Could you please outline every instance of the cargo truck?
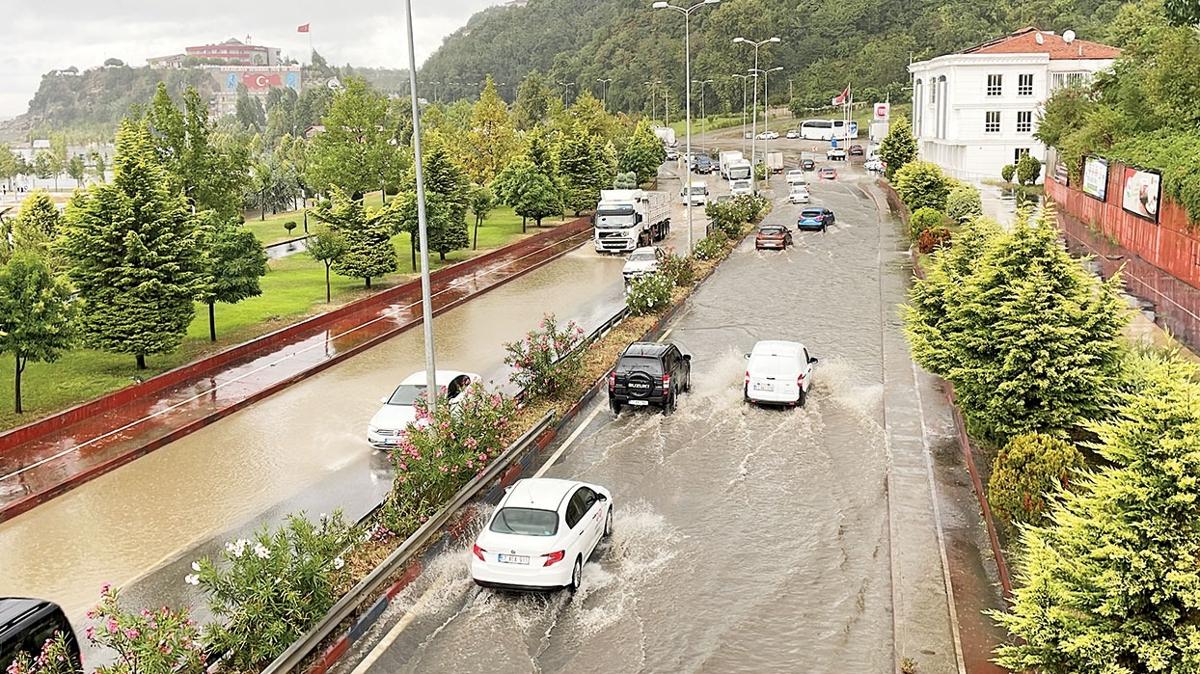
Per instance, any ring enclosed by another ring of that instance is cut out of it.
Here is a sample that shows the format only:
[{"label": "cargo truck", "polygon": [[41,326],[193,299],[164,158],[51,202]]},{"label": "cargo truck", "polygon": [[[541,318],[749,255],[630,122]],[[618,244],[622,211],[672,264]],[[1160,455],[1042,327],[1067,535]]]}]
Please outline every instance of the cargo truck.
[{"label": "cargo truck", "polygon": [[670,227],[670,198],[667,193],[641,190],[602,190],[594,217],[594,243],[596,251],[619,253],[628,252],[667,238]]},{"label": "cargo truck", "polygon": [[780,151],[770,151],[766,153],[766,162],[768,170],[773,174],[779,174],[783,173],[784,167],[784,154]]},{"label": "cargo truck", "polygon": [[728,170],[733,162],[745,160],[743,154],[739,151],[721,151],[718,156],[718,168],[723,179],[729,180]]}]

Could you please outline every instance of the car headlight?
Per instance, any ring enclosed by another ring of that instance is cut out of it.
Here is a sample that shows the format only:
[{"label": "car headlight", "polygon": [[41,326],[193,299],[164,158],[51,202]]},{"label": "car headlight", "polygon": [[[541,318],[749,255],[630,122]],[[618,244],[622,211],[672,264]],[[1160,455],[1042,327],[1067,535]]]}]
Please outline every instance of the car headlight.
[{"label": "car headlight", "polygon": [[371,434],[376,434],[381,430],[377,427],[373,425],[369,425],[368,428],[368,433]]}]

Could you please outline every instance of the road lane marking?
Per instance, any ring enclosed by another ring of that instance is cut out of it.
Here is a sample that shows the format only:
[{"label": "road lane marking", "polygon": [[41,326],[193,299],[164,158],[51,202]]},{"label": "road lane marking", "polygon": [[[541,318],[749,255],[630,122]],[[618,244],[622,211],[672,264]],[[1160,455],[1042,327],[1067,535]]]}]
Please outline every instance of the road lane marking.
[{"label": "road lane marking", "polygon": [[543,465],[539,469],[533,476],[535,478],[541,477],[562,455],[586,429],[603,408],[598,406],[575,430]]},{"label": "road lane marking", "polygon": [[663,342],[670,335],[673,330],[673,327],[668,329],[658,338],[657,342]]}]

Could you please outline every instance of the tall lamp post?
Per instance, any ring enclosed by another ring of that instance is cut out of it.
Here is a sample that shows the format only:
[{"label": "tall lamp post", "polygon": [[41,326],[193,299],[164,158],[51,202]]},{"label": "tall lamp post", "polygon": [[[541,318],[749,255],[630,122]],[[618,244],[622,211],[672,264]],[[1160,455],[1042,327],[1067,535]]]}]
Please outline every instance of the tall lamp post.
[{"label": "tall lamp post", "polygon": [[742,125],[742,149],[743,155],[746,151],[746,131],[747,87],[748,81],[752,76],[745,74],[735,74],[731,76],[742,80],[743,88],[743,103],[741,111]]},{"label": "tall lamp post", "polygon": [[752,70],[755,76],[755,83],[753,95],[752,129],[751,148],[751,178],[752,190],[757,190],[755,165],[757,132],[757,77],[759,58],[759,49],[763,46],[770,43],[780,43],[780,37],[772,37],[759,41],[754,41],[740,37],[733,39],[733,43],[743,43],[753,47],[754,51],[754,66]]},{"label": "tall lamp post", "polygon": [[423,161],[421,143],[420,111],[416,88],[416,65],[414,49],[413,24],[411,5],[412,0],[405,0],[407,27],[410,94],[412,113],[415,188],[417,200],[418,227],[421,263],[422,316],[425,357],[426,383],[426,390],[432,393],[428,397],[431,416],[436,410],[439,390],[436,379],[436,369],[432,321],[427,224],[423,172]]},{"label": "tall lamp post", "polygon": [[702,134],[707,133],[707,121],[705,109],[705,85],[716,82],[712,79],[708,79],[704,80],[693,80],[693,84],[699,84],[701,88],[701,106],[702,128]]},{"label": "tall lamp post", "polygon": [[[767,85],[770,73],[774,72],[783,71],[783,66],[773,68],[764,70],[756,70],[755,75],[762,75],[764,86],[764,132],[769,131],[769,121],[768,117],[769,111],[769,100],[767,92]],[[769,179],[770,173],[769,168],[765,172],[767,185],[769,185]]]},{"label": "tall lamp post", "polygon": [[562,99],[564,106],[566,105],[567,93],[571,88],[575,86],[575,82],[563,82],[561,80],[558,84],[563,87]]},{"label": "tall lamp post", "polygon": [[656,116],[657,90],[657,85],[662,84],[661,80],[657,80],[653,81],[647,81],[643,83],[650,88],[652,107],[651,119],[653,120]]},{"label": "tall lamp post", "polygon": [[692,175],[690,163],[692,154],[691,145],[691,107],[690,46],[690,19],[691,13],[704,6],[718,4],[721,0],[703,0],[687,7],[673,5],[661,0],[652,4],[652,9],[667,9],[676,11],[682,14],[685,20],[685,97],[686,119],[685,128],[687,161],[685,162],[686,168],[685,195],[687,228],[688,232],[688,254],[692,254],[693,244],[692,197],[691,193]]},{"label": "tall lamp post", "polygon": [[606,112],[607,110],[607,92],[608,86],[613,80],[613,78],[599,78],[595,81],[601,83],[602,91],[602,95],[603,105]]}]

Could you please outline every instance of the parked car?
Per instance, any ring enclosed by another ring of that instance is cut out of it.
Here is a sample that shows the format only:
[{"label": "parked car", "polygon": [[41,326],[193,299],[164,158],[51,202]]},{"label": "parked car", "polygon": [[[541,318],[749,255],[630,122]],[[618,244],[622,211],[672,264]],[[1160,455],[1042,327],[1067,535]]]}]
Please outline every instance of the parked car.
[{"label": "parked car", "polygon": [[710,157],[706,155],[698,155],[693,162],[693,169],[696,173],[703,174],[711,174],[715,168],[715,167]]},{"label": "parked car", "polygon": [[769,248],[773,249],[786,250],[787,246],[792,245],[793,241],[790,231],[785,227],[781,225],[761,225],[758,230],[755,240],[755,250],[761,250]]},{"label": "parked car", "polygon": [[673,343],[635,342],[627,347],[609,376],[608,393],[610,408],[615,414],[619,414],[623,406],[660,406],[664,414],[670,414],[676,407],[679,394],[690,390],[691,356],[683,352]]},{"label": "parked car", "polygon": [[811,200],[811,196],[805,184],[794,184],[790,186],[788,198],[788,202],[792,204],[808,204]]},{"label": "parked car", "polygon": [[[416,420],[416,401],[426,395],[426,374],[423,370],[412,374],[402,381],[391,395],[380,399],[382,406],[371,419],[368,425],[368,440],[371,445],[378,448],[385,448],[397,445],[406,429]],[[439,370],[434,374],[442,396],[453,406],[461,402],[469,386],[482,381],[481,375],[451,370]]]},{"label": "parked car", "polygon": [[801,160],[801,168],[806,171],[811,171],[815,169],[815,161],[810,158],[805,158]]},{"label": "parked car", "polygon": [[864,147],[860,144],[854,144],[849,146],[848,151],[849,156],[864,156]]},{"label": "parked car", "polygon": [[666,160],[671,161],[675,161],[679,159],[679,155],[678,151],[674,148],[668,148],[666,151]]},{"label": "parked car", "polygon": [[820,169],[818,176],[822,179],[829,180],[835,180],[837,177],[837,172],[835,168],[831,167],[824,167]]},{"label": "parked car", "polygon": [[804,171],[800,169],[790,169],[785,175],[786,182],[790,185],[802,185],[807,183],[807,178]]},{"label": "parked car", "polygon": [[779,133],[772,131],[765,131],[758,134],[757,139],[760,140],[773,140],[779,138]]},{"label": "parked car", "polygon": [[864,163],[864,167],[867,171],[878,172],[882,172],[884,169],[884,165],[881,159],[875,158],[869,158]]},{"label": "parked car", "polygon": [[611,535],[613,530],[613,500],[608,489],[594,484],[551,478],[529,478],[520,480],[508,488],[472,548],[471,575],[475,583],[484,587],[521,591],[578,590],[582,581],[582,569],[602,539]]},{"label": "parked car", "polygon": [[826,159],[833,161],[844,161],[846,158],[846,151],[840,148],[831,148],[826,151]]},{"label": "parked car", "polygon": [[791,129],[786,132],[785,137],[788,139],[799,139],[800,135],[798,131],[794,129]]},{"label": "parked car", "polygon": [[[28,598],[9,597],[0,599],[0,672],[6,672],[19,653],[27,653],[35,659],[40,653],[44,642],[58,633],[63,634],[70,663],[63,663],[61,668],[76,671],[83,671],[79,645],[71,625],[61,608],[53,602]],[[57,668],[60,663],[53,663]]]},{"label": "parked car", "polygon": [[797,229],[803,231],[805,230],[826,232],[828,226],[835,224],[835,215],[830,209],[822,207],[811,207],[802,210],[797,222]]},{"label": "parked car", "polygon": [[627,283],[642,275],[657,273],[667,254],[662,249],[651,246],[637,248],[628,257],[622,273]]},{"label": "parked car", "polygon": [[770,340],[756,343],[751,353],[746,354],[748,361],[744,381],[744,400],[751,403],[764,404],[778,404],[803,407],[812,384],[813,367],[819,360],[810,356],[805,346],[797,342]]}]

